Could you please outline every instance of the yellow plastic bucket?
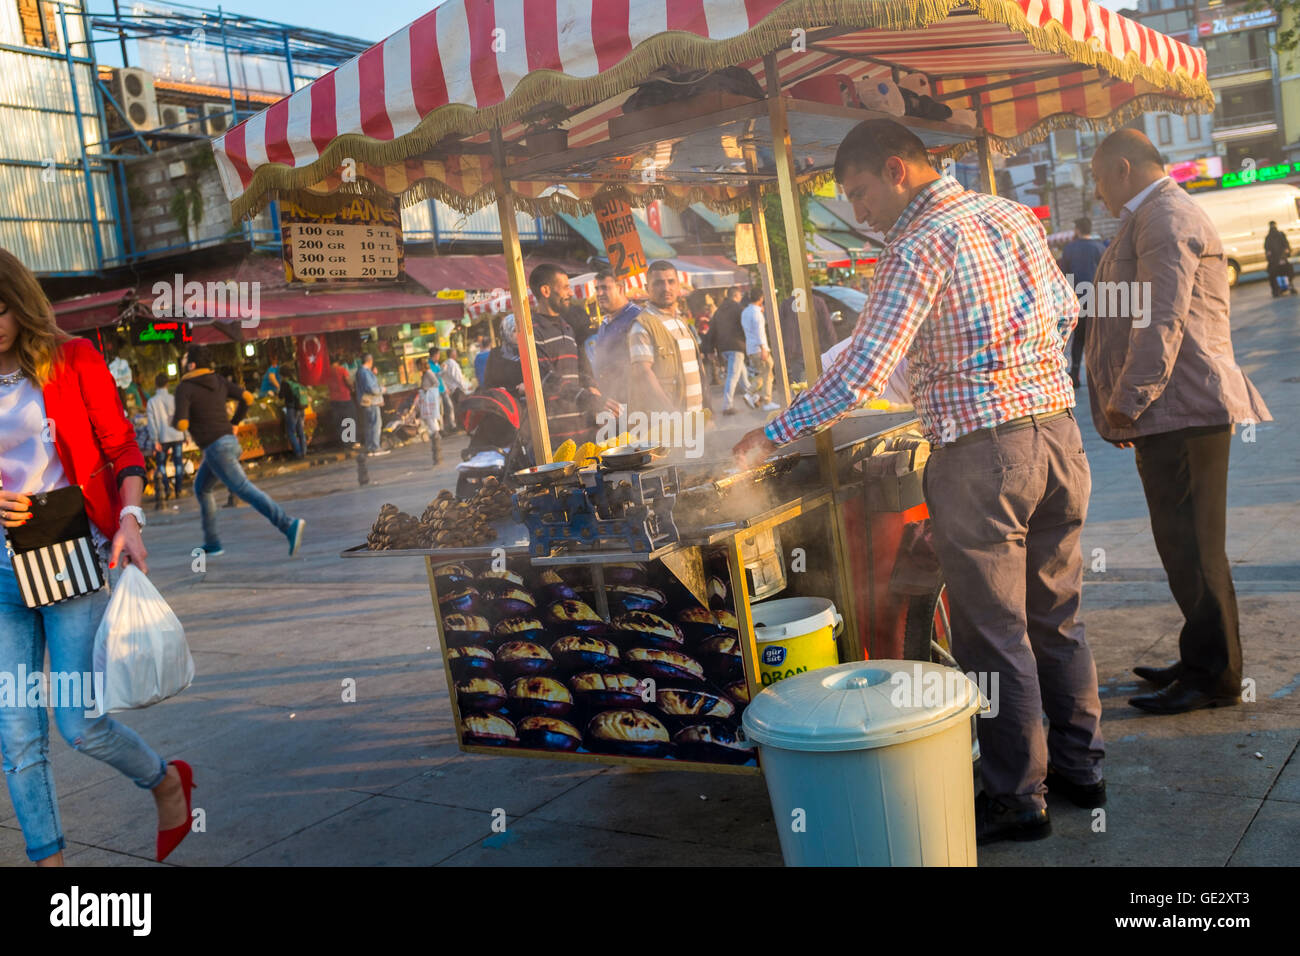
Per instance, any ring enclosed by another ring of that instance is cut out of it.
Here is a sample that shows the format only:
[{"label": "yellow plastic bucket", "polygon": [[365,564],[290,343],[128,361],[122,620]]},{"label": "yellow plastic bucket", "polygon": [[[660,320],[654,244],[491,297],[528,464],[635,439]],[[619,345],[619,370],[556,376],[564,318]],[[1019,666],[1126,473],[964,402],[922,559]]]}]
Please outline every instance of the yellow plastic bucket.
[{"label": "yellow plastic bucket", "polygon": [[751,612],[757,646],[761,684],[766,687],[780,680],[820,668],[834,666],[840,663],[835,639],[844,624],[832,601],[824,598],[799,597],[767,601],[752,605]]}]

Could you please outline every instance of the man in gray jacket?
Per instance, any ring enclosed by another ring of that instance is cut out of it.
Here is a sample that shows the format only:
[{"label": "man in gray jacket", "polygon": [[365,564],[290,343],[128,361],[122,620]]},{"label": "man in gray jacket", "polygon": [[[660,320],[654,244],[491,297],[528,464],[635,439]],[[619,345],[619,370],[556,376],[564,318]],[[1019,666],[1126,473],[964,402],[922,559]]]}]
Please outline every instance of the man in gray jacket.
[{"label": "man in gray jacket", "polygon": [[1093,422],[1103,438],[1120,447],[1134,447],[1157,547],[1175,600],[1186,619],[1179,640],[1180,661],[1167,668],[1136,666],[1135,673],[1160,689],[1130,699],[1133,706],[1162,715],[1240,702],[1242,663],[1236,598],[1225,546],[1227,470],[1234,425],[1272,420],[1263,400],[1234,360],[1229,321],[1229,291],[1223,247],[1211,220],[1165,172],[1158,151],[1140,131],[1122,128],[1101,143],[1092,160],[1097,196],[1123,222],[1097,267],[1093,318],[1087,332],[1086,358]]}]

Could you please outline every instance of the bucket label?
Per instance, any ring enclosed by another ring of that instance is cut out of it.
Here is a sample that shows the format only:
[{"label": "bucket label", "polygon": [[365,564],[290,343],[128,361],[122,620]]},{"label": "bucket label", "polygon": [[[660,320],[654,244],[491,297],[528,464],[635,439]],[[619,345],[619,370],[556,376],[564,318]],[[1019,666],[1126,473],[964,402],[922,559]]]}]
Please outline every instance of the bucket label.
[{"label": "bucket label", "polygon": [[774,645],[764,649],[762,655],[762,664],[772,666],[779,666],[785,659],[787,651],[784,646]]},{"label": "bucket label", "polygon": [[761,675],[761,682],[763,686],[768,686],[780,680],[787,679],[801,673],[807,672],[808,668],[805,666],[801,666],[782,672],[763,672]]}]

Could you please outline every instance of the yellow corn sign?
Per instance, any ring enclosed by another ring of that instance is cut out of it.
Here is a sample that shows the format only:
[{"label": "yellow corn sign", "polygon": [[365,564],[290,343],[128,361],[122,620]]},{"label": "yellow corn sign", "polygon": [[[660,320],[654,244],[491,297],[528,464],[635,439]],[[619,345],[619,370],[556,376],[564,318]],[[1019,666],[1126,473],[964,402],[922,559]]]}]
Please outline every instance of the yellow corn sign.
[{"label": "yellow corn sign", "polygon": [[610,269],[615,277],[622,278],[643,273],[647,270],[648,265],[631,208],[621,199],[606,197],[593,201],[593,210],[610,262]]}]

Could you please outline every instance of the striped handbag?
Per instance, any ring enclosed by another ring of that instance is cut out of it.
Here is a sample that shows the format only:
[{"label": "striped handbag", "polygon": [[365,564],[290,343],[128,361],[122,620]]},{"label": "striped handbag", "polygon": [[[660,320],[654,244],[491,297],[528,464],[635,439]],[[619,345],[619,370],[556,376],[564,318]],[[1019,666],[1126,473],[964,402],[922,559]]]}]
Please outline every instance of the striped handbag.
[{"label": "striped handbag", "polygon": [[26,605],[30,608],[39,608],[97,591],[104,586],[105,580],[93,542],[83,494],[79,487],[72,486],[49,492],[30,494],[32,517],[20,528],[6,528],[7,545],[15,575]]}]

